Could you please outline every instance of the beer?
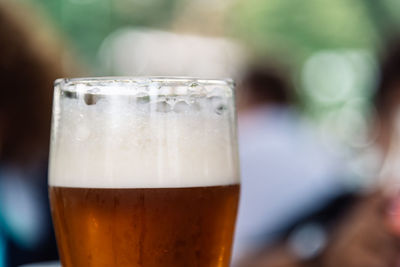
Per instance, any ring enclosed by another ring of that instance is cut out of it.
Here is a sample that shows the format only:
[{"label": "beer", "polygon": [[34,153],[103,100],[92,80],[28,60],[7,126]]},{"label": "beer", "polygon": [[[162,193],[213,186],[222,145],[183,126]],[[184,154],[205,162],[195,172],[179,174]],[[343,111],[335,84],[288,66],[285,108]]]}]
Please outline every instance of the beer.
[{"label": "beer", "polygon": [[50,194],[54,209],[54,220],[58,235],[64,266],[221,266],[228,266],[238,198],[238,185],[224,186],[183,188],[142,189],[91,189],[55,187],[51,188]]},{"label": "beer", "polygon": [[[62,265],[67,266],[229,266],[233,235],[239,195],[239,183],[237,149],[232,93],[229,84],[216,81],[203,86],[221,87],[219,91],[198,89],[188,85],[186,80],[162,80],[157,92],[152,94],[151,87],[138,85],[136,79],[106,81],[94,79],[89,83],[85,80],[59,81],[56,85],[54,106],[49,175],[49,191],[53,219]],[[154,80],[146,82],[152,86]]]}]

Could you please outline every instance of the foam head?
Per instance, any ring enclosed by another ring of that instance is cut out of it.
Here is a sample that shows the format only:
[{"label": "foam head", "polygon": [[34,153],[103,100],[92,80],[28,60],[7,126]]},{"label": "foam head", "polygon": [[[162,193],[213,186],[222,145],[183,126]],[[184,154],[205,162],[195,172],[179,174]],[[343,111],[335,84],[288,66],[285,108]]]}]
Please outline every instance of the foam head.
[{"label": "foam head", "polygon": [[236,128],[232,81],[173,78],[109,78],[93,79],[56,80],[54,99],[49,174],[49,186],[96,188],[152,188],[209,186],[234,184],[239,183]]}]

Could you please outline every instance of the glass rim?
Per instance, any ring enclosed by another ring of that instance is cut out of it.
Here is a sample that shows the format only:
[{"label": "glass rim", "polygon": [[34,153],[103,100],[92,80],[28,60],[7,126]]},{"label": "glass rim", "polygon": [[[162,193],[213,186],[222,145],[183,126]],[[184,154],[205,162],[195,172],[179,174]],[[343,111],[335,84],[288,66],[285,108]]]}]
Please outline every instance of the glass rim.
[{"label": "glass rim", "polygon": [[[235,82],[230,78],[219,79],[215,78],[210,79],[206,78],[193,77],[177,76],[106,76],[102,77],[88,77],[66,78],[59,78],[55,80],[54,84],[55,88],[59,86],[62,91],[77,92],[76,85],[95,86],[101,86],[104,90],[105,84],[103,83],[130,84],[135,85],[138,87],[144,87],[149,86],[154,83],[160,83],[160,87],[167,86],[186,86],[190,87],[205,86],[224,86],[228,87],[233,90],[235,86]],[[110,88],[111,90],[114,88]]]}]

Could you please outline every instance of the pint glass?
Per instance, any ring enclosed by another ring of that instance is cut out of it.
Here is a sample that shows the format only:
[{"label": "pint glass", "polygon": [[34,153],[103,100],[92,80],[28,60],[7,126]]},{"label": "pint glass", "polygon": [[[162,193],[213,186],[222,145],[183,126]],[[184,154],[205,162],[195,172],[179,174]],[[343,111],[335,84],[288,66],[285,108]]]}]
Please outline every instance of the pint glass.
[{"label": "pint glass", "polygon": [[79,79],[59,79],[55,83],[49,170],[49,192],[53,219],[61,261],[63,267],[114,266],[229,266],[239,193],[239,174],[233,84],[230,80],[206,80],[187,78],[83,78]]}]

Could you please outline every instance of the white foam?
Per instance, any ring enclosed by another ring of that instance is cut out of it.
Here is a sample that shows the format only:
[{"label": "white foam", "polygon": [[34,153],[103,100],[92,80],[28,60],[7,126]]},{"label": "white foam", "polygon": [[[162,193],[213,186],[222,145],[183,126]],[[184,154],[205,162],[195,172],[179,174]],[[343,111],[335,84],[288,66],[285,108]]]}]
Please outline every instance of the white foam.
[{"label": "white foam", "polygon": [[88,105],[83,98],[70,98],[56,99],[55,105],[60,104],[59,108],[54,109],[53,126],[49,175],[49,185],[54,186],[92,188],[152,188],[210,186],[235,184],[239,182],[235,129],[231,124],[233,119],[232,100],[228,98],[227,109],[222,112],[211,108],[215,99],[199,99],[199,103],[182,104],[165,107],[163,102],[152,105],[124,97],[110,97],[100,100],[94,105]]}]

